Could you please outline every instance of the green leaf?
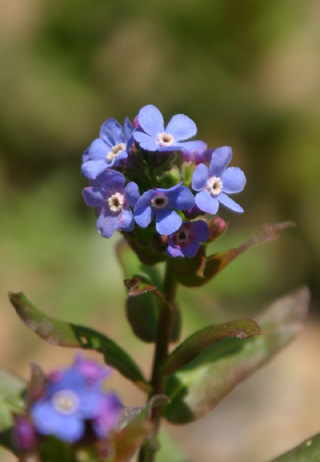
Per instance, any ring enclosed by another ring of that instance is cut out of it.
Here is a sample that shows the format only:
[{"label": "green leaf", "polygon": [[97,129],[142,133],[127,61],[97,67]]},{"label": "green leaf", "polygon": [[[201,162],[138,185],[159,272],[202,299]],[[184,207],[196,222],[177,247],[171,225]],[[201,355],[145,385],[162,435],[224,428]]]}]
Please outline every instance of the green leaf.
[{"label": "green leaf", "polygon": [[282,455],[269,462],[319,462],[320,458],[320,434],[318,434],[306,440],[298,446]]},{"label": "green leaf", "polygon": [[[224,341],[224,348],[228,348],[228,340],[236,338],[239,339],[243,339],[262,334],[263,333],[261,329],[253,319],[241,319],[240,320],[232,321],[225,324],[207,327],[195,333],[189,337],[183,342],[169,355],[162,368],[163,373],[170,374],[181,368],[189,363],[202,353],[201,352],[209,346],[214,344],[217,349],[222,341]],[[212,348],[212,354],[215,349]]]},{"label": "green leaf", "polygon": [[208,346],[198,357],[181,369],[170,375],[167,381],[166,393],[170,400],[165,410],[165,414],[168,420],[173,423],[183,424],[196,420],[208,412],[239,383],[248,377],[291,341],[295,338],[302,328],[308,312],[309,292],[306,287],[297,292],[282,298],[272,304],[268,310],[257,318],[258,324],[262,327],[264,334],[245,339],[236,338],[219,341],[219,348],[215,345]]},{"label": "green leaf", "polygon": [[55,319],[46,315],[39,310],[27,299],[23,293],[10,293],[10,300],[15,308],[18,315],[24,323],[43,339],[52,345],[68,347],[94,350],[102,353],[107,364],[115,368],[124,376],[146,391],[150,388],[146,382],[140,369],[128,354],[112,340],[103,334],[92,329]]},{"label": "green leaf", "polygon": [[127,462],[131,461],[133,456],[147,439],[150,440],[153,433],[153,426],[150,421],[152,409],[157,406],[162,405],[168,401],[167,397],[164,395],[155,395],[143,408],[125,408],[125,413],[123,421],[120,425],[120,431],[115,431],[112,441],[114,448],[115,456],[112,462]]},{"label": "green leaf", "polygon": [[[126,312],[129,323],[137,337],[143,341],[150,343],[151,342],[156,342],[158,321],[162,303],[158,296],[151,292],[147,292],[138,296],[132,296],[127,298],[126,305]],[[171,342],[175,342],[179,339],[181,323],[180,310],[176,305],[173,311],[173,323],[171,333]]]},{"label": "green leaf", "polygon": [[23,412],[25,406],[24,401],[24,397],[27,385],[25,380],[4,370],[0,370],[0,444],[8,449],[13,450],[11,435],[11,429],[13,424],[12,413],[15,412]]},{"label": "green leaf", "polygon": [[175,268],[177,280],[182,284],[189,287],[195,287],[204,285],[213,278],[225,267],[237,257],[250,248],[258,244],[278,238],[282,230],[288,227],[295,226],[293,222],[283,222],[285,223],[266,224],[262,225],[257,231],[254,236],[239,247],[220,252],[206,258],[200,251],[195,258],[189,260],[185,264],[180,262],[181,259],[174,259],[173,264]]}]

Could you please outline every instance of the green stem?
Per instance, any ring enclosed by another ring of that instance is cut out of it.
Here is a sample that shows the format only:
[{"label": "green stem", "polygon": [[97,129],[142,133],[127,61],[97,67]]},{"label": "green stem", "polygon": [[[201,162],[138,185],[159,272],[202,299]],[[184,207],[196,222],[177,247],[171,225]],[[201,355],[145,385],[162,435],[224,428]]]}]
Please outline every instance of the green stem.
[{"label": "green stem", "polygon": [[[154,357],[151,383],[153,390],[149,398],[156,395],[165,393],[165,378],[161,371],[161,365],[168,355],[168,351],[172,326],[174,303],[177,286],[177,282],[174,274],[170,268],[167,261],[162,291],[164,296],[165,301],[163,302],[159,317],[157,333],[157,338]],[[138,461],[141,462],[152,462],[154,461],[157,448],[153,447],[152,442],[150,444],[146,443],[141,449]],[[163,406],[158,406],[153,409],[151,418],[154,428],[155,436],[159,430]]]}]

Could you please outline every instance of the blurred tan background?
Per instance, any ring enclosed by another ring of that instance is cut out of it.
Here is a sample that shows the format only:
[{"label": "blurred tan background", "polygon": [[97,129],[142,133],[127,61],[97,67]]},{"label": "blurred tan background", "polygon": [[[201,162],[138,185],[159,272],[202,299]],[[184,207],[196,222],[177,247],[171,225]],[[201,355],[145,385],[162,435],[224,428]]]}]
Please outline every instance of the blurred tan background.
[{"label": "blurred tan background", "polygon": [[[111,116],[122,122],[127,114],[132,120],[142,105],[153,103],[161,110],[167,120],[176,113],[186,113],[198,126],[198,138],[206,141],[209,147],[232,145],[234,153],[233,165],[241,167],[247,175],[247,188],[238,200],[246,211],[240,217],[224,211],[222,216],[230,222],[229,233],[216,245],[219,249],[243,243],[262,222],[294,220],[298,227],[284,232],[279,240],[254,249],[244,255],[207,287],[191,291],[181,289],[179,296],[185,312],[183,336],[209,323],[254,314],[264,307],[268,301],[305,283],[312,289],[312,315],[304,333],[270,365],[236,390],[210,415],[189,427],[168,428],[173,438],[184,450],[186,456],[162,455],[163,461],[228,462],[265,461],[320,430],[319,363],[320,344],[319,313],[320,246],[319,242],[320,150],[320,3],[316,0],[305,2],[294,0],[177,0],[131,1],[83,0],[0,0],[0,209],[0,361],[2,366],[28,376],[28,361],[35,360],[46,368],[67,363],[73,352],[47,346],[26,329],[16,317],[7,300],[7,290],[24,291],[38,306],[54,316],[99,328],[131,350],[146,372],[150,369],[152,349],[135,339],[126,323],[123,306],[125,296],[120,269],[114,257],[115,238],[105,240],[96,235],[94,214],[83,204],[81,192],[87,181],[80,175],[81,153],[98,134],[101,123]],[[127,405],[142,404],[144,397],[115,373],[110,385],[119,388]],[[1,452],[1,460],[8,462],[13,458]]]}]

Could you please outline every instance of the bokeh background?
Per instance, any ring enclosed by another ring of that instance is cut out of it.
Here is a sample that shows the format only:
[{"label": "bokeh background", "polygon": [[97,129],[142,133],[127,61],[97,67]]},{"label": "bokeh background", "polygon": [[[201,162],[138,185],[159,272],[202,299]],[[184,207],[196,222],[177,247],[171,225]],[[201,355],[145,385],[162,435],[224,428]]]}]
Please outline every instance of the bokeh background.
[{"label": "bokeh background", "polygon": [[[320,344],[319,313],[320,246],[319,242],[320,150],[320,3],[316,0],[305,2],[298,0],[159,0],[134,2],[126,0],[0,0],[0,231],[0,365],[28,376],[28,361],[33,359],[46,368],[67,363],[73,352],[48,346],[26,329],[16,317],[7,300],[7,290],[22,291],[47,313],[66,320],[98,327],[131,350],[146,372],[150,369],[152,349],[136,340],[126,323],[123,306],[125,298],[121,272],[114,255],[115,236],[109,241],[99,237],[95,230],[95,217],[82,201],[81,190],[87,182],[80,174],[81,154],[98,134],[101,123],[110,116],[122,121],[128,115],[132,120],[142,105],[151,103],[159,107],[167,120],[175,113],[186,113],[198,126],[198,138],[206,141],[209,147],[232,145],[234,153],[233,165],[241,167],[247,175],[247,188],[238,200],[246,211],[239,217],[223,211],[223,217],[230,222],[229,233],[216,244],[218,249],[240,244],[251,235],[261,222],[294,220],[298,227],[285,231],[277,242],[265,244],[242,256],[205,288],[178,292],[184,310],[183,336],[206,324],[257,313],[272,299],[305,283],[312,289],[312,316],[304,333],[271,364],[224,400],[211,415],[187,427],[168,427],[162,461],[232,462],[265,461],[320,430],[319,364]],[[141,404],[144,397],[115,373],[110,384],[119,389],[128,405]],[[10,455],[0,453],[3,462],[14,460]]]}]

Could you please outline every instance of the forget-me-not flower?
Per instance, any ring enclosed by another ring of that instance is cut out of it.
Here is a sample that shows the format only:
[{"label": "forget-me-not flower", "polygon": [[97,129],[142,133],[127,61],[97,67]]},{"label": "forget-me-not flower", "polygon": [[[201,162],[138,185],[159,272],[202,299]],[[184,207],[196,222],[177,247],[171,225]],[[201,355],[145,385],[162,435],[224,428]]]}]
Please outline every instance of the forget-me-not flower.
[{"label": "forget-me-not flower", "polygon": [[243,208],[227,195],[241,192],[244,188],[246,183],[246,178],[243,172],[240,168],[234,167],[226,168],[232,158],[232,151],[231,147],[225,146],[216,149],[213,153],[209,168],[204,164],[199,164],[193,173],[192,182],[192,188],[198,192],[195,197],[195,202],[198,208],[204,212],[212,214],[216,214],[219,208],[220,203],[235,212],[243,213]]},{"label": "forget-me-not flower", "polygon": [[146,192],[141,195],[134,208],[134,218],[136,222],[140,227],[145,228],[149,225],[153,218],[156,217],[156,229],[159,234],[168,235],[178,230],[182,223],[182,219],[174,209],[181,210],[191,209],[194,204],[194,196],[187,186],[183,186],[181,183],[168,189],[159,188],[146,191]]},{"label": "forget-me-not flower", "polygon": [[85,152],[83,156],[82,173],[90,179],[95,179],[104,169],[119,165],[121,161],[128,157],[128,151],[133,141],[132,134],[132,125],[129,119],[126,117],[123,128],[115,119],[111,118],[106,120],[101,127],[99,138],[95,139],[90,146]]},{"label": "forget-me-not flower", "polygon": [[197,220],[192,222],[188,221],[183,222],[180,228],[176,232],[169,236],[168,241],[167,253],[172,257],[184,257],[186,256],[191,258],[195,256],[198,251],[200,246],[200,242],[204,242],[209,239],[210,233],[209,228],[207,222],[203,220]]},{"label": "forget-me-not flower", "polygon": [[192,137],[198,132],[195,124],[187,115],[179,114],[173,116],[166,127],[164,127],[164,120],[162,114],[155,106],[150,104],[143,107],[139,112],[137,118],[139,125],[139,129],[135,130],[133,134],[135,141],[139,143],[140,147],[148,151],[171,151],[178,150],[183,148],[192,150],[197,148],[201,142],[197,141],[183,141]]},{"label": "forget-me-not flower", "polygon": [[138,186],[134,182],[130,182],[124,187],[126,179],[122,174],[114,170],[106,169],[96,179],[94,186],[84,188],[83,193],[84,200],[88,206],[95,207],[99,216],[96,223],[98,232],[104,237],[108,238],[112,236],[116,229],[128,232],[133,230],[134,224],[133,215],[130,207],[134,206],[138,200],[139,196]]},{"label": "forget-me-not flower", "polygon": [[107,437],[109,432],[118,422],[122,409],[122,405],[118,397],[112,393],[103,392],[101,380],[92,381],[88,382],[86,375],[80,372],[75,365],[68,369],[64,370],[50,377],[44,391],[44,396],[32,403],[30,410],[31,418],[38,433],[44,435],[53,435],[63,441],[71,443],[79,441],[84,435],[86,427],[86,423],[90,423],[97,437],[102,438]]}]

